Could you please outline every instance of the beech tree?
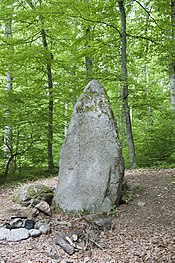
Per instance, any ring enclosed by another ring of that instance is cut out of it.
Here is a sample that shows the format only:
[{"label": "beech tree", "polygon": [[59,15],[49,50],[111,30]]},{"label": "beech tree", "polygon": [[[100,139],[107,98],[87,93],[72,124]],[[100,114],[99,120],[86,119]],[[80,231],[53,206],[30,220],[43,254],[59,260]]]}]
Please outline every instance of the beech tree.
[{"label": "beech tree", "polygon": [[[10,123],[8,124],[6,124],[4,128],[4,151],[6,166],[7,167],[9,160],[13,153],[12,152],[12,128]],[[12,64],[10,60],[10,55],[9,58],[9,63],[7,60],[7,65],[6,84],[6,89],[9,94],[12,90],[12,79],[11,70]],[[11,26],[12,19],[10,15],[7,15],[6,19],[5,17],[5,35],[7,39],[7,44],[8,42],[8,40],[12,38],[12,24]],[[13,48],[11,48],[10,43],[7,47],[7,48],[9,51],[9,55],[11,54],[12,56]],[[10,114],[11,109],[10,109],[5,113],[8,115]],[[6,118],[9,119],[8,117]],[[7,169],[6,167],[6,171]]]},{"label": "beech tree", "polygon": [[174,49],[175,41],[175,1],[173,0],[171,0],[171,16],[172,32],[172,52],[171,50],[172,56],[172,60],[170,70],[171,71],[170,76],[170,87],[171,101],[172,109],[175,110],[175,47]]},{"label": "beech tree", "polygon": [[[174,0],[167,0],[163,3],[156,1],[99,1],[93,0],[73,2],[69,0],[59,1],[19,1],[11,0],[10,3],[13,7],[13,12],[9,12],[9,1],[4,0],[0,3],[1,11],[0,20],[1,24],[0,31],[0,80],[1,84],[0,95],[0,119],[0,132],[2,139],[0,143],[0,168],[4,175],[4,126],[11,127],[13,132],[12,141],[12,160],[9,164],[9,174],[18,174],[31,169],[53,173],[53,167],[58,163],[60,147],[64,138],[65,131],[71,116],[73,105],[90,78],[98,79],[106,87],[118,124],[121,139],[127,167],[155,165],[164,163],[173,164],[175,160],[175,142],[173,134],[174,124],[174,111],[172,111],[174,91]],[[12,37],[5,36],[5,27],[7,14],[11,15],[12,31]],[[7,92],[7,83],[13,85],[11,92]],[[8,72],[13,81],[6,81]],[[11,170],[13,162],[16,168]],[[123,120],[126,126],[123,130]]]},{"label": "beech tree", "polygon": [[127,50],[126,29],[126,14],[124,5],[124,1],[120,0],[118,2],[118,3],[121,16],[122,29],[121,38],[122,45],[121,46],[122,67],[122,72],[123,92],[122,96],[123,106],[123,111],[125,119],[127,133],[128,139],[128,143],[130,155],[130,163],[132,168],[134,168],[135,164],[135,153],[133,137],[132,130],[131,120],[130,115],[130,111],[128,103],[128,97],[129,93],[128,88],[128,80],[127,61]]},{"label": "beech tree", "polygon": [[[45,52],[45,56],[47,72],[48,92],[49,99],[48,112],[48,169],[50,174],[54,173],[53,172],[54,165],[53,158],[53,151],[52,147],[53,141],[53,106],[54,108],[53,101],[53,95],[52,97],[53,91],[53,86],[52,67],[52,63],[53,55],[48,49],[47,37],[46,32],[44,26],[44,21],[43,16],[39,14],[39,18],[41,25],[41,36],[43,45]],[[36,11],[36,9],[32,2],[33,1],[29,1],[29,5],[30,5],[32,9]],[[40,4],[41,6],[41,2],[40,0]]]}]

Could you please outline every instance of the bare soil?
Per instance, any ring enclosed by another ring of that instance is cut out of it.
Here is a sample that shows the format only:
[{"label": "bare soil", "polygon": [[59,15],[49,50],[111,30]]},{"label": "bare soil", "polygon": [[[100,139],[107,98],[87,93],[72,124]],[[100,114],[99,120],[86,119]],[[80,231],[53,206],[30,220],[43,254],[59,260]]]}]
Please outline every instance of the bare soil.
[{"label": "bare soil", "polygon": [[[138,170],[131,170],[126,172],[125,179],[132,190],[132,195],[133,199],[127,204],[123,204],[114,211],[113,216],[114,216],[112,229],[104,229],[93,233],[94,245],[89,246],[86,250],[79,250],[70,256],[60,247],[54,243],[54,237],[56,233],[63,232],[72,233],[84,229],[90,228],[87,222],[84,221],[81,216],[71,216],[59,214],[54,212],[49,220],[50,222],[52,231],[50,235],[43,235],[37,238],[33,238],[18,242],[12,242],[0,241],[0,263],[57,263],[75,263],[91,263],[136,263],[140,262],[155,263],[175,263],[175,169],[146,170],[142,169]],[[17,188],[13,188],[2,187],[0,190],[0,224],[11,218],[11,210],[20,207],[11,201],[11,195]],[[55,187],[57,178],[48,178],[50,179],[40,180],[38,182]],[[71,226],[64,226],[57,223],[61,221],[71,222]],[[132,198],[130,193],[127,200]]]}]

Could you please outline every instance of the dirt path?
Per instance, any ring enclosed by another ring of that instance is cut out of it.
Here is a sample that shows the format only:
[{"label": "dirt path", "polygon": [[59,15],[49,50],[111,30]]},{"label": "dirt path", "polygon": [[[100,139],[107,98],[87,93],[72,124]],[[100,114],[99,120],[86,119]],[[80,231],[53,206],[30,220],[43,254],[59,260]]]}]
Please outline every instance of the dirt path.
[{"label": "dirt path", "polygon": [[[71,256],[67,255],[61,248],[54,244],[53,239],[56,231],[70,231],[82,229],[82,227],[88,227],[87,223],[83,221],[81,217],[70,217],[57,214],[53,214],[51,221],[52,233],[48,236],[41,236],[37,238],[14,243],[8,243],[4,241],[0,241],[0,263],[38,263],[67,263],[75,262],[90,263],[136,263],[140,262],[157,263],[175,263],[175,169],[147,170],[137,170],[127,171],[125,176],[126,180],[132,189],[133,199],[129,204],[121,205],[116,211],[112,230],[107,230],[101,231],[96,234],[96,240],[99,246],[95,246],[86,251],[79,251]],[[11,201],[10,196],[15,189],[2,188],[0,191],[0,224],[10,217],[10,210],[18,207]],[[56,178],[50,178],[52,179],[40,180],[40,182],[52,186],[56,186]],[[58,220],[65,220],[71,223],[71,227],[57,225]],[[128,198],[132,197],[129,194]]]}]

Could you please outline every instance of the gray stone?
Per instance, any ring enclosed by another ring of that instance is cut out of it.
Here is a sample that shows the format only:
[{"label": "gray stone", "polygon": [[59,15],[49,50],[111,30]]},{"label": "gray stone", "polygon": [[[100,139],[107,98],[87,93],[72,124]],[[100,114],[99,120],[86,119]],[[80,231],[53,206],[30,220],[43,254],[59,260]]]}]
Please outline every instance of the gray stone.
[{"label": "gray stone", "polygon": [[26,219],[24,224],[24,228],[29,229],[27,230],[33,229],[35,225],[35,221],[32,219]]},{"label": "gray stone", "polygon": [[51,215],[51,210],[49,204],[45,201],[41,201],[40,203],[35,206],[35,208],[36,208],[40,211],[45,213],[47,215]]},{"label": "gray stone", "polygon": [[11,213],[11,219],[19,218],[24,219],[28,218],[32,218],[38,215],[39,213],[39,212],[36,208],[22,207],[19,209],[8,209],[7,211],[10,215]]},{"label": "gray stone", "polygon": [[14,242],[22,240],[29,238],[30,234],[29,236],[29,231],[27,229],[23,228],[18,228],[20,229],[13,229],[10,231],[9,232],[7,236],[7,241],[12,241]]},{"label": "gray stone", "polygon": [[39,184],[28,184],[23,186],[14,193],[12,197],[13,201],[20,204],[27,206],[31,205],[34,206],[40,202],[42,200],[46,201],[51,204],[53,196],[53,190],[49,187],[45,185]]},{"label": "gray stone", "polygon": [[146,203],[144,202],[138,202],[138,206],[140,207],[144,207]]},{"label": "gray stone", "polygon": [[92,214],[84,216],[84,220],[88,222],[88,223],[93,225],[96,226],[101,229],[105,228],[108,229],[112,229],[113,217],[104,215],[103,214],[101,215],[95,214]]},{"label": "gray stone", "polygon": [[40,225],[39,230],[40,230],[42,234],[49,234],[51,230],[49,225],[48,224],[44,224],[44,223]]},{"label": "gray stone", "polygon": [[63,221],[57,221],[56,224],[58,225],[70,227],[72,226],[71,222]]},{"label": "gray stone", "polygon": [[38,237],[42,234],[40,230],[38,229],[30,229],[29,232],[30,236],[33,237]]},{"label": "gray stone", "polygon": [[42,224],[43,224],[45,223],[39,221],[35,223],[34,229],[39,229]]},{"label": "gray stone", "polygon": [[10,223],[12,229],[21,228],[23,224],[23,222],[21,218],[17,218],[13,219]]},{"label": "gray stone", "polygon": [[0,227],[0,240],[6,239],[10,231],[10,230],[4,227]]},{"label": "gray stone", "polygon": [[114,118],[105,89],[98,81],[92,80],[87,86],[77,102],[74,108],[67,135],[61,150],[60,157],[58,183],[55,191],[54,200],[57,207],[65,211],[82,212],[108,212],[117,205],[118,205],[121,197],[121,193],[124,170],[124,164],[119,141]]}]

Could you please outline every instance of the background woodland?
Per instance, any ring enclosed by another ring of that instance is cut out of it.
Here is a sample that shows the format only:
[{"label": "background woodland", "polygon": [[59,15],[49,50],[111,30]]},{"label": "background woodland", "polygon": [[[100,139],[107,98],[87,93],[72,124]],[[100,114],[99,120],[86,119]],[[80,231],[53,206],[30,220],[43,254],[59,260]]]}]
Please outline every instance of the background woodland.
[{"label": "background woodland", "polygon": [[88,82],[92,79],[97,79],[103,84],[107,91],[116,119],[122,148],[127,168],[155,166],[162,167],[174,167],[175,163],[175,34],[175,0],[158,1],[114,0],[51,0],[25,0],[3,0],[0,4],[0,141],[0,167],[1,181],[18,178],[30,179],[34,176],[40,176],[57,173],[60,148],[65,136],[74,104]]}]

